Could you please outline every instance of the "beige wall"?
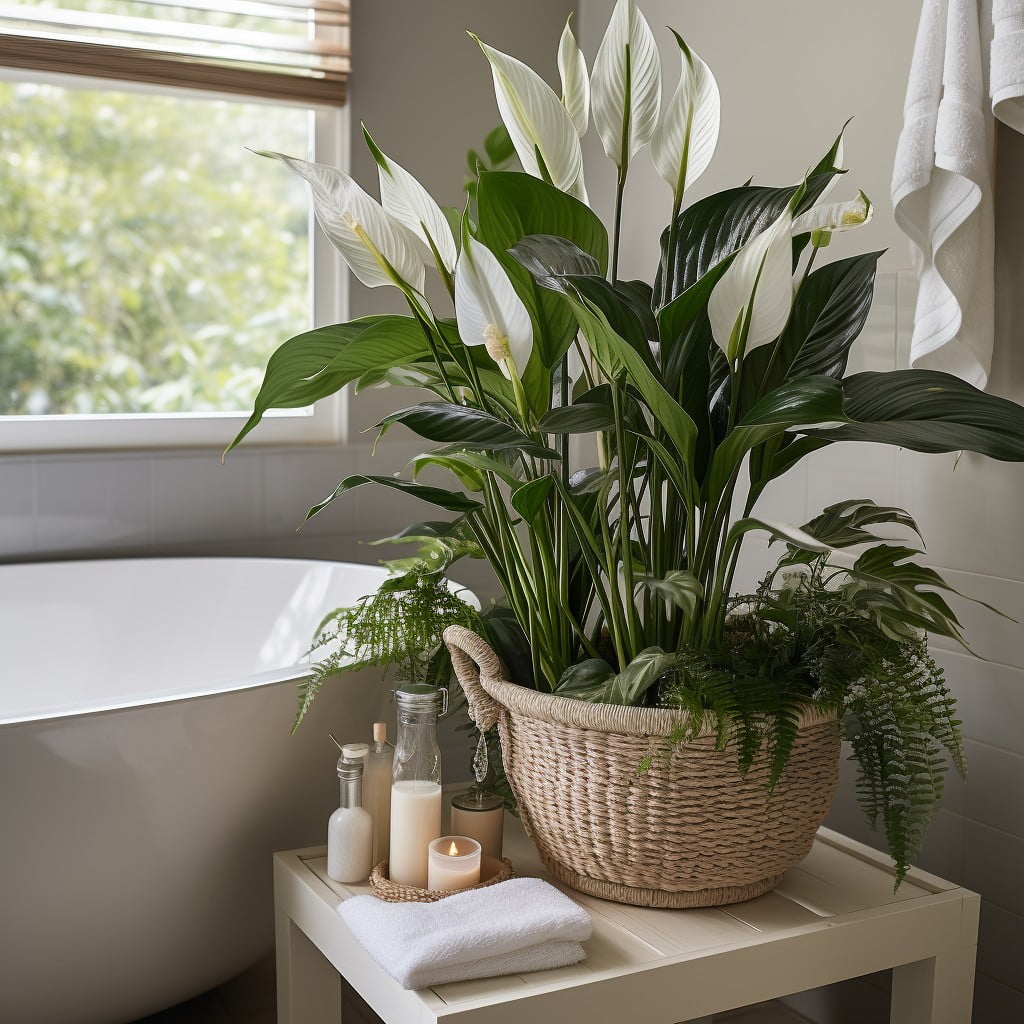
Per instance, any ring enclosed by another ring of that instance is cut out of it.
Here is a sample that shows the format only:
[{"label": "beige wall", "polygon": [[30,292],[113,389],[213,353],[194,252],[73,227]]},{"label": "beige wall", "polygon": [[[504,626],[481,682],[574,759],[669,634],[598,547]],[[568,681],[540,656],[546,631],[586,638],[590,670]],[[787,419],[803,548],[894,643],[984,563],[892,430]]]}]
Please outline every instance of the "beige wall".
[{"label": "beige wall", "polygon": [[[661,39],[673,80],[679,63],[661,26],[675,27],[715,70],[723,95],[723,126],[719,152],[697,191],[703,193],[740,183],[748,176],[772,185],[796,180],[847,116],[856,115],[847,137],[848,189],[862,187],[878,205],[874,224],[845,238],[835,253],[888,247],[877,282],[873,312],[853,362],[855,370],[906,367],[916,288],[905,241],[894,225],[887,190],[920,4],[907,0],[862,0],[858,5],[831,0],[642,0],[641,6]],[[936,652],[960,701],[972,776],[968,786],[952,779],[921,858],[924,866],[980,891],[984,898],[975,1023],[996,1024],[1024,1020],[1024,990],[1018,957],[1024,946],[1024,731],[1024,627],[965,603],[962,612],[972,643],[988,662],[942,648]],[[888,448],[847,445],[830,448],[766,496],[765,513],[800,523],[839,498],[861,496],[905,506],[920,522],[932,560],[961,591],[992,603],[1024,623],[1024,547],[1018,538],[1024,498],[1024,468],[965,455],[954,468],[955,456],[923,456]],[[1024,139],[1004,129],[999,140],[996,358],[990,390],[1024,402],[1024,347],[1020,342],[1024,207],[1018,184],[1024,171]],[[639,168],[626,207],[625,272],[648,275],[654,259],[653,242],[666,220],[667,189],[646,165]],[[819,1022],[872,1024],[888,1021],[884,993],[864,983],[803,995],[793,1005]],[[829,824],[877,846],[882,842],[860,819],[847,773]],[[582,0],[582,25],[586,52],[594,54],[611,5],[609,0]],[[770,563],[766,550],[756,547],[746,553],[745,575],[750,582]]]}]

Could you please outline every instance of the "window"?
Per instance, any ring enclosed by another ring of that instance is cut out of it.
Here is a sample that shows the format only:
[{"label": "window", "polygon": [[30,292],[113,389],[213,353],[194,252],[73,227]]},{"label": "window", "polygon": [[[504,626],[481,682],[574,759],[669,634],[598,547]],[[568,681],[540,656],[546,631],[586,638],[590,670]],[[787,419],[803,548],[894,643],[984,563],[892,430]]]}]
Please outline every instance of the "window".
[{"label": "window", "polygon": [[[317,323],[341,320],[338,267],[329,248],[313,235],[306,189],[282,168],[248,151],[265,148],[340,163],[347,52],[347,1],[326,0],[63,0],[60,8],[33,1],[0,10],[0,244],[0,450],[226,444],[251,406],[267,357],[285,338]],[[261,441],[318,440],[337,436],[337,407],[283,414],[269,421]]]}]

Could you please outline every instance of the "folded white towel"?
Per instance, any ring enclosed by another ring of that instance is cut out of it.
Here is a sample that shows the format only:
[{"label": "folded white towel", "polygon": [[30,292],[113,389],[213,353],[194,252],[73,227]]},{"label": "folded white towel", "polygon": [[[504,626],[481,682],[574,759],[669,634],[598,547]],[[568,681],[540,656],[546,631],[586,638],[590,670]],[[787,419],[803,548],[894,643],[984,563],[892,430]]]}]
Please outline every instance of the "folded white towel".
[{"label": "folded white towel", "polygon": [[580,943],[590,938],[592,927],[589,915],[573,901],[542,879],[521,878],[451,896],[435,903],[387,903],[370,896],[353,897],[339,905],[339,914],[372,958],[405,988],[422,988],[444,983],[555,968],[581,961],[586,955]]}]

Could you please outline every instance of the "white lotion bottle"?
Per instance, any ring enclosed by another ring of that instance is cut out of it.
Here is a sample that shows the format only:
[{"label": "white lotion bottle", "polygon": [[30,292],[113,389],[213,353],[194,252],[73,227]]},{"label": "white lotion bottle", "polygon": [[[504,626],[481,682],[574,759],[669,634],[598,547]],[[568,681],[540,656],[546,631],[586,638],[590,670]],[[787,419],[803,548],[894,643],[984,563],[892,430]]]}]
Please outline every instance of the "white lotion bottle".
[{"label": "white lotion bottle", "polygon": [[373,726],[373,743],[365,760],[364,789],[363,803],[373,819],[373,847],[372,862],[374,866],[389,859],[391,803],[391,792],[393,780],[393,767],[394,747],[387,742],[387,726],[385,722],[376,722]]},{"label": "white lotion bottle", "polygon": [[348,744],[342,747],[342,755],[337,764],[337,770],[340,782],[340,805],[330,817],[328,825],[328,842],[327,871],[330,878],[340,883],[353,883],[367,880],[372,869],[372,850],[373,826],[371,814],[362,806],[362,783],[367,744]]}]

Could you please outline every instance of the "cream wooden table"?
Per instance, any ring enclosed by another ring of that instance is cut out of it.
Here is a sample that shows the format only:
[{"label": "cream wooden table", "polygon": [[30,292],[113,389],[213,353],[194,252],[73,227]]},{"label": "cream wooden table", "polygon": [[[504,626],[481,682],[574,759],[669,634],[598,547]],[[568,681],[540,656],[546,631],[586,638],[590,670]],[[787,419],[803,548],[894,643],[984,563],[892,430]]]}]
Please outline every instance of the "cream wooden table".
[{"label": "cream wooden table", "polygon": [[[418,991],[403,990],[373,961],[340,920],[336,907],[349,896],[369,891],[368,886],[342,886],[327,878],[324,847],[275,855],[279,1024],[337,1024],[341,1019],[341,975],[387,1024],[548,1024],[584,1021],[588,1024],[673,1024],[893,967],[891,1024],[966,1024],[970,1023],[980,898],[975,893],[914,870],[895,895],[889,858],[823,828],[809,857],[770,894],[726,908],[701,910],[648,910],[608,902],[567,891],[593,916],[594,930],[584,964],[535,974],[444,985]],[[521,874],[544,875],[535,852],[516,821],[507,819],[505,852]]]}]

